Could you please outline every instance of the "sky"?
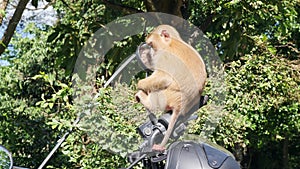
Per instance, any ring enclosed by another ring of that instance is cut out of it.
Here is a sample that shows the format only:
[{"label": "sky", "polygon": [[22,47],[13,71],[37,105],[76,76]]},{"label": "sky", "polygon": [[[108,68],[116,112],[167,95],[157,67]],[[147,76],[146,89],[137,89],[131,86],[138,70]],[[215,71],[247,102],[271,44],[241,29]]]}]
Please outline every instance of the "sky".
[{"label": "sky", "polygon": [[[23,13],[21,20],[18,25],[16,29],[17,32],[22,35],[27,36],[23,31],[27,24],[33,22],[38,25],[45,25],[43,24],[51,25],[55,24],[57,17],[56,19],[56,14],[54,10],[50,4],[46,9],[44,9],[45,7],[48,3],[44,1],[39,1],[39,5],[37,9],[29,3]],[[0,37],[1,39],[9,22],[9,18],[11,18],[15,10],[15,6],[17,6],[17,2],[14,1],[9,4],[6,10],[6,16],[3,21],[1,26],[0,27]],[[0,59],[0,66],[6,65],[9,64],[5,61]],[[8,50],[13,49],[12,47]]]}]

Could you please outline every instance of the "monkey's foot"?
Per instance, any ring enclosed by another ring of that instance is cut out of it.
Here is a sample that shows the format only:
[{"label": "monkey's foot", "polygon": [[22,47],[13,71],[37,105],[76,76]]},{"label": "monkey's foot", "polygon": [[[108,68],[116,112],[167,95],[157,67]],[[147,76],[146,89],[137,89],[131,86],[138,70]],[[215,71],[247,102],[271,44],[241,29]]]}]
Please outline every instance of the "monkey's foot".
[{"label": "monkey's foot", "polygon": [[152,150],[153,150],[157,151],[162,152],[166,150],[165,147],[164,147],[160,145],[154,144],[152,148]]}]

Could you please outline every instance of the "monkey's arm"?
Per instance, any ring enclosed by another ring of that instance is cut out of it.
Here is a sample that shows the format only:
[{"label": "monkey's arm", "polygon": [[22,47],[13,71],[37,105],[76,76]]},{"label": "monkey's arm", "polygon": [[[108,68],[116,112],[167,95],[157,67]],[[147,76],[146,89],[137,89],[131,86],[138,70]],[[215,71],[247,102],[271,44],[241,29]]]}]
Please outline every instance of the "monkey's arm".
[{"label": "monkey's arm", "polygon": [[146,78],[139,81],[137,86],[139,90],[143,90],[143,91],[148,93],[152,91],[164,90],[165,89],[172,83],[172,79],[169,75],[164,72],[158,71],[156,72],[155,72],[150,76]]}]

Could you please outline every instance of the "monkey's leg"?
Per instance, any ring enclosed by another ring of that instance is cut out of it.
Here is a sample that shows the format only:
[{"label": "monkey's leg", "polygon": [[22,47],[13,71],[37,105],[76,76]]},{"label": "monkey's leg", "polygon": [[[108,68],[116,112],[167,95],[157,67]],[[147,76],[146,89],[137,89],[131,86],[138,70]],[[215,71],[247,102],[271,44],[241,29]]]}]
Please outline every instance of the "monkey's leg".
[{"label": "monkey's leg", "polygon": [[179,110],[173,110],[173,111],[170,122],[168,126],[168,128],[164,137],[161,143],[159,144],[161,145],[153,145],[152,149],[155,150],[160,151],[164,151],[165,149],[164,145],[165,146],[167,144],[168,140],[170,137],[172,133],[176,122],[179,116]]},{"label": "monkey's leg", "polygon": [[165,95],[164,91],[152,92],[148,94],[141,90],[140,90],[136,93],[135,97],[137,101],[143,104],[145,108],[149,110],[150,112],[155,113],[153,112],[163,111],[166,109],[167,105],[167,99]]},{"label": "monkey's leg", "polygon": [[161,71],[153,73],[151,76],[150,76],[146,78],[139,81],[137,87],[137,88],[146,92],[148,92],[162,90],[166,89],[172,82],[172,78],[167,74],[164,72],[159,72]]},{"label": "monkey's leg", "polygon": [[140,90],[136,93],[135,97],[137,101],[143,104],[145,108],[151,110],[152,106],[151,108],[151,104],[149,98],[149,97],[144,91]]}]

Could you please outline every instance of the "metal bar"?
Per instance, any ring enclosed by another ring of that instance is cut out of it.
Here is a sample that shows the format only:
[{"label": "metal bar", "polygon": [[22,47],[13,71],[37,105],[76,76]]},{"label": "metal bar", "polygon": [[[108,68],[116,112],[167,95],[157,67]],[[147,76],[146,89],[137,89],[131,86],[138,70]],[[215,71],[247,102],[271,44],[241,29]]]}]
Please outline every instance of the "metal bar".
[{"label": "metal bar", "polygon": [[145,155],[147,154],[144,154],[135,161],[128,167],[125,169],[130,169],[134,166],[140,161],[147,156]]},{"label": "metal bar", "polygon": [[41,165],[40,165],[38,169],[42,169],[46,164],[55,152],[60,146],[64,141],[70,133],[69,131],[65,133],[61,139],[59,139],[57,144],[56,145],[44,160]]},{"label": "metal bar", "polygon": [[136,57],[136,54],[133,54],[121,65],[109,79],[104,85],[104,88],[106,88],[114,79],[130,62]]},{"label": "metal bar", "polygon": [[[72,131],[72,129],[71,129],[65,133],[62,137],[63,138],[60,138],[55,146],[44,160],[40,166],[39,165],[38,169],[42,169],[50,159],[52,156],[61,145]],[[77,119],[74,121],[73,126],[79,123],[80,119],[80,116],[78,115]]]}]

